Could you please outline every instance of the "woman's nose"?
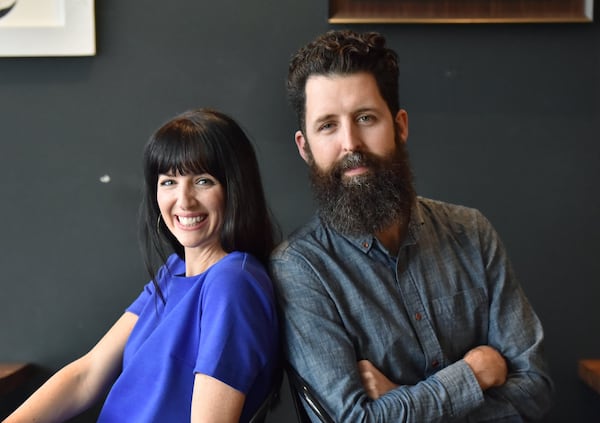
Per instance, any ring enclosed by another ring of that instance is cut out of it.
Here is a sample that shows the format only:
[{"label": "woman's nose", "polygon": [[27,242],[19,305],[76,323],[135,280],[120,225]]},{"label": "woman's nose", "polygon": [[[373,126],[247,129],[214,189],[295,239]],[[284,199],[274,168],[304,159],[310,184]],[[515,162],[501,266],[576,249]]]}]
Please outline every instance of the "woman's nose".
[{"label": "woman's nose", "polygon": [[178,200],[181,208],[185,209],[189,209],[194,205],[195,201],[194,191],[192,187],[188,184],[182,184],[179,191]]}]

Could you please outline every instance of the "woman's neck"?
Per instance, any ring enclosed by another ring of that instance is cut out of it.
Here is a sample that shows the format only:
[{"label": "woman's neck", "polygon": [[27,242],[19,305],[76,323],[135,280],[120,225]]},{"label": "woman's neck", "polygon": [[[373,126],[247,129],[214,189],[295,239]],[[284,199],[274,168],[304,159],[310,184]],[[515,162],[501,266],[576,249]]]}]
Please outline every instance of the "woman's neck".
[{"label": "woman's neck", "polygon": [[220,247],[212,248],[196,249],[190,250],[186,249],[185,254],[186,276],[193,276],[198,275],[206,271],[210,267],[227,255],[227,253]]}]

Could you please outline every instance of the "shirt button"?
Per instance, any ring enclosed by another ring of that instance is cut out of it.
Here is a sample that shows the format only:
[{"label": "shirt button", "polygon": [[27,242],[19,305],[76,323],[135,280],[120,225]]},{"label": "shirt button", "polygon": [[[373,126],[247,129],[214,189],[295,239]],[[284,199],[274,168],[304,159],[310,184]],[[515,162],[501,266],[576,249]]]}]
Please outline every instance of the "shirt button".
[{"label": "shirt button", "polygon": [[439,365],[439,364],[438,360],[433,360],[431,364],[433,368],[437,368]]},{"label": "shirt button", "polygon": [[363,242],[362,246],[365,248],[368,248],[369,247],[369,243],[367,242]]},{"label": "shirt button", "polygon": [[415,319],[418,321],[419,321],[423,318],[422,317],[421,313],[418,313],[418,311],[415,315]]}]

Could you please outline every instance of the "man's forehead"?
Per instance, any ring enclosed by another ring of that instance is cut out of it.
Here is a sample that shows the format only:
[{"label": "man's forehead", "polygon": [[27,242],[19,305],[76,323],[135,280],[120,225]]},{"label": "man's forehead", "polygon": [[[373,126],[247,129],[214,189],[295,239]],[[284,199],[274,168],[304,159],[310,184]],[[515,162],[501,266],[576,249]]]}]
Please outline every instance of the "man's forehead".
[{"label": "man's forehead", "polygon": [[387,106],[380,93],[372,74],[364,73],[345,75],[341,74],[327,75],[313,75],[307,81],[305,88],[305,104],[307,117],[325,116],[342,112],[357,112],[364,110],[376,109]]}]

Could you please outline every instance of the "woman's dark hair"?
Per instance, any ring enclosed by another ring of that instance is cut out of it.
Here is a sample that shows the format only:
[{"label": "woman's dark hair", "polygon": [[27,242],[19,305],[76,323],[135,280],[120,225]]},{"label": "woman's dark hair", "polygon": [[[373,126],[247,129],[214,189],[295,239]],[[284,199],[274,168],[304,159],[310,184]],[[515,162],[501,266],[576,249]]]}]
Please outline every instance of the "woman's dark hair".
[{"label": "woman's dark hair", "polygon": [[305,132],[305,88],[308,78],[313,75],[329,76],[334,75],[349,75],[361,72],[366,72],[372,74],[376,81],[380,93],[390,110],[391,114],[395,116],[400,108],[399,103],[398,81],[399,71],[396,52],[386,47],[386,39],[380,34],[375,32],[359,33],[348,30],[332,30],[318,37],[313,41],[300,49],[290,60],[288,71],[287,88],[288,99],[296,115],[300,129]]},{"label": "woman's dark hair", "polygon": [[183,175],[208,173],[218,180],[224,190],[224,219],[220,237],[221,245],[226,252],[239,251],[251,253],[265,264],[275,242],[275,231],[264,195],[259,168],[251,142],[237,123],[227,115],[211,109],[198,109],[182,113],[166,123],[151,136],[144,149],[143,162],[145,183],[141,212],[141,233],[144,258],[146,266],[156,285],[155,273],[159,264],[164,264],[170,252],[175,252],[184,260],[184,249],[159,217],[160,212],[157,200],[157,183],[159,175],[175,171]]}]

